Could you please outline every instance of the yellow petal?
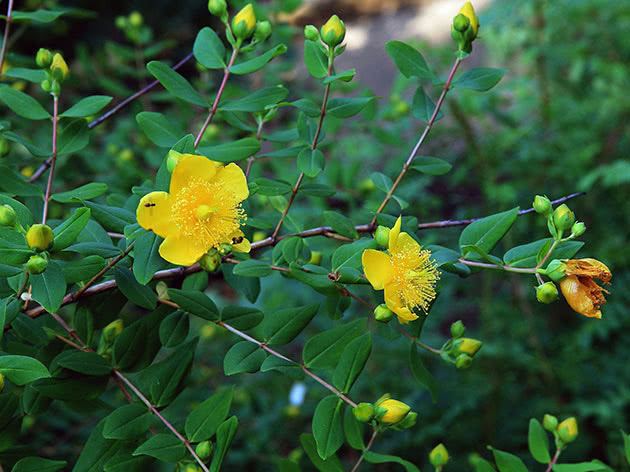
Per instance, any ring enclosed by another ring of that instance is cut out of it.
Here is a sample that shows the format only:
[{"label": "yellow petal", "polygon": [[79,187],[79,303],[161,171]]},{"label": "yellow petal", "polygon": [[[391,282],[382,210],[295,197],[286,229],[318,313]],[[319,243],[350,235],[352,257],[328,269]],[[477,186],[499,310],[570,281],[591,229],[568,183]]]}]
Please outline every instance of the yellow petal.
[{"label": "yellow petal", "polygon": [[170,185],[170,193],[175,195],[194,178],[199,180],[208,181],[213,180],[218,170],[221,166],[221,163],[213,161],[203,156],[188,154],[182,154],[179,159],[172,173]]},{"label": "yellow petal", "polygon": [[400,323],[405,324],[418,318],[419,317],[405,306],[403,301],[399,295],[397,288],[392,284],[387,284],[385,287],[384,299],[388,308],[396,314]]},{"label": "yellow petal", "polygon": [[157,191],[146,195],[141,199],[136,211],[136,216],[139,225],[145,229],[152,231],[159,236],[163,237],[167,237],[169,233],[173,228],[171,220],[171,212],[172,198],[167,192]]},{"label": "yellow petal", "polygon": [[415,239],[412,238],[409,234],[405,232],[401,232],[398,237],[397,241],[395,245],[397,251],[404,251],[410,254],[414,253],[418,253],[420,250],[420,246]]},{"label": "yellow petal", "polygon": [[199,238],[181,235],[167,237],[159,248],[159,253],[163,259],[176,265],[187,266],[191,265],[198,261],[210,248],[203,245]]},{"label": "yellow petal", "polygon": [[237,244],[233,244],[232,248],[234,252],[249,253],[251,249],[251,245],[249,240],[247,238],[243,238],[242,242],[241,242]]},{"label": "yellow petal", "polygon": [[233,163],[229,163],[226,167],[220,169],[217,173],[216,179],[224,182],[229,190],[234,193],[239,203],[249,197],[249,191],[246,178],[243,172],[239,166]]},{"label": "yellow petal", "polygon": [[387,282],[388,283],[392,275],[392,267],[389,255],[381,251],[370,249],[366,249],[362,255],[362,263],[366,277],[375,290],[382,290]]},{"label": "yellow petal", "polygon": [[601,318],[601,311],[595,307],[584,286],[580,282],[578,278],[574,274],[566,277],[561,281],[560,285],[562,293],[570,307],[576,312],[588,317]]},{"label": "yellow petal", "polygon": [[400,232],[401,228],[401,217],[399,216],[395,224],[391,229],[389,235],[389,247],[390,251],[396,248],[396,246]]}]

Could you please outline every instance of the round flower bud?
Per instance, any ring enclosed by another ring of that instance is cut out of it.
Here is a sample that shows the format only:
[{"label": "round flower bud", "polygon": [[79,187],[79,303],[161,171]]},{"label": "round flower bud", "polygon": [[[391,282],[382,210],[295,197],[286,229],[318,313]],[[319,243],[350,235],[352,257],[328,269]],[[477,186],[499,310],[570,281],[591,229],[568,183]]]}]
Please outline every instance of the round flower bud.
[{"label": "round flower bud", "polygon": [[472,357],[480,350],[483,344],[482,342],[476,339],[470,338],[460,338],[457,342],[457,348],[460,353],[464,353]]},{"label": "round flower bud", "polygon": [[198,456],[203,460],[204,460],[208,459],[211,455],[212,454],[213,446],[211,441],[203,441],[197,445],[195,451]]},{"label": "round flower bud", "polygon": [[411,410],[409,405],[394,399],[388,399],[384,401],[378,406],[385,408],[387,410],[384,415],[379,418],[382,423],[393,425],[398,423],[404,419]]},{"label": "round flower bud", "polygon": [[353,413],[356,419],[361,422],[366,423],[370,421],[374,415],[375,412],[372,404],[363,402],[358,404],[353,410]]},{"label": "round flower bud", "polygon": [[401,422],[396,425],[398,429],[408,429],[412,427],[416,424],[418,415],[417,412],[411,411]]},{"label": "round flower bud", "polygon": [[383,226],[379,225],[376,230],[374,234],[374,238],[379,245],[384,248],[388,248],[389,242],[389,238],[390,228]]},{"label": "round flower bud", "polygon": [[387,323],[393,318],[394,314],[385,304],[380,304],[382,305],[377,306],[375,310],[374,309],[375,320],[383,323]]},{"label": "round flower bud", "polygon": [[126,28],[128,21],[126,17],[122,16],[118,16],[115,20],[115,24],[117,28],[122,29]]},{"label": "round flower bud", "polygon": [[323,26],[321,29],[321,35],[322,41],[331,47],[335,47],[343,41],[346,32],[344,22],[336,15],[332,15],[329,19]]},{"label": "round flower bud", "polygon": [[448,452],[444,445],[441,443],[430,452],[429,457],[431,464],[435,467],[440,467],[444,466],[448,462],[449,458]]},{"label": "round flower bud", "polygon": [[205,271],[211,273],[215,272],[219,267],[221,263],[221,256],[216,249],[211,249],[208,253],[204,254],[199,261],[201,268]]},{"label": "round flower bud", "polygon": [[52,87],[52,82],[46,79],[40,83],[40,85],[43,91],[47,92],[47,93],[51,91]]},{"label": "round flower bud", "polygon": [[34,275],[43,273],[46,269],[48,265],[48,260],[40,255],[34,255],[29,258],[26,264],[26,268],[30,274]]},{"label": "round flower bud", "polygon": [[565,276],[566,267],[567,267],[565,263],[559,260],[555,259],[548,264],[546,269],[544,273],[555,282],[560,282]]},{"label": "round flower bud", "polygon": [[52,246],[53,240],[53,231],[48,225],[40,224],[33,224],[26,233],[26,241],[29,247],[36,250],[43,251],[48,250]]},{"label": "round flower bud", "polygon": [[43,69],[49,68],[52,62],[53,56],[50,50],[44,48],[40,48],[36,55],[36,62],[37,66]]},{"label": "round flower bud", "polygon": [[14,226],[17,221],[17,215],[14,209],[8,204],[3,204],[5,205],[0,206],[0,225],[9,226]]},{"label": "round flower bud", "polygon": [[143,22],[143,17],[141,13],[137,11],[135,11],[130,14],[128,19],[130,25],[137,28],[138,27],[142,26]]},{"label": "round flower bud", "polygon": [[170,298],[168,294],[168,285],[163,281],[159,281],[156,285],[155,289],[158,297],[159,298],[163,300],[169,300]]},{"label": "round flower bud", "polygon": [[50,93],[54,95],[55,96],[59,96],[60,94],[61,88],[60,84],[57,80],[53,80],[53,81],[50,88]]},{"label": "round flower bud", "polygon": [[457,369],[461,369],[463,370],[468,368],[472,365],[472,361],[473,361],[472,357],[467,354],[464,354],[464,353],[457,356],[456,361],[456,367]]},{"label": "round flower bud", "polygon": [[543,420],[542,424],[544,428],[545,429],[549,431],[553,431],[557,429],[558,423],[558,419],[554,416],[549,414],[545,414],[543,418]]},{"label": "round flower bud", "polygon": [[575,222],[572,226],[571,228],[571,232],[574,237],[578,237],[582,235],[586,231],[586,227],[584,223],[582,222]]},{"label": "round flower bud", "polygon": [[316,41],[320,40],[320,36],[319,32],[315,26],[313,25],[306,25],[304,29],[304,34],[305,38],[312,41]]},{"label": "round flower bud", "polygon": [[453,323],[452,323],[450,327],[450,331],[452,338],[459,338],[463,335],[465,331],[465,327],[462,321],[460,320],[459,320]]},{"label": "round flower bud", "polygon": [[557,430],[560,440],[564,443],[568,443],[572,442],[577,438],[578,434],[578,427],[576,419],[574,417],[570,417],[561,422],[558,426]]},{"label": "round flower bud", "polygon": [[256,26],[256,19],[254,10],[252,4],[248,4],[232,19],[232,29],[235,36],[242,40],[249,38],[253,33]]},{"label": "round flower bud", "polygon": [[253,233],[252,240],[254,242],[258,242],[264,240],[266,237],[266,233],[262,231],[256,231]]},{"label": "round flower bud", "polygon": [[318,251],[312,251],[311,253],[311,257],[308,263],[314,265],[320,265],[322,261],[322,253]]},{"label": "round flower bud", "polygon": [[124,322],[120,319],[116,319],[103,328],[102,334],[102,338],[109,343],[113,343],[116,338],[122,331],[124,327]]},{"label": "round flower bud", "polygon": [[556,285],[552,282],[547,282],[543,284],[536,287],[536,298],[540,303],[549,304],[557,300],[558,295],[558,291]]},{"label": "round flower bud", "polygon": [[176,166],[182,154],[172,149],[168,152],[166,160],[167,169],[169,173],[172,173]]},{"label": "round flower bud", "polygon": [[0,157],[2,157],[6,156],[9,152],[11,147],[9,142],[4,136],[0,136]]},{"label": "round flower bud", "polygon": [[546,196],[537,195],[534,200],[532,205],[536,213],[543,214],[541,215],[547,216],[552,213],[553,209],[551,202]]},{"label": "round flower bud", "polygon": [[266,40],[270,36],[272,32],[272,27],[270,22],[265,20],[266,21],[261,21],[257,22],[256,27],[254,34],[254,39],[258,41],[258,42],[262,42]]},{"label": "round flower bud", "polygon": [[460,13],[453,18],[453,27],[456,31],[461,32],[465,32],[468,28],[470,25],[470,20],[464,15]]},{"label": "round flower bud", "polygon": [[227,5],[225,0],[208,0],[208,9],[211,14],[215,16],[221,17],[226,14],[227,10]]},{"label": "round flower bud", "polygon": [[566,230],[572,227],[575,221],[575,215],[569,208],[565,203],[556,208],[553,214],[553,218],[555,226],[559,230]]},{"label": "round flower bud", "polygon": [[60,82],[63,82],[68,75],[69,71],[68,67],[63,57],[60,53],[56,53],[53,57],[52,62],[50,69],[55,79]]}]

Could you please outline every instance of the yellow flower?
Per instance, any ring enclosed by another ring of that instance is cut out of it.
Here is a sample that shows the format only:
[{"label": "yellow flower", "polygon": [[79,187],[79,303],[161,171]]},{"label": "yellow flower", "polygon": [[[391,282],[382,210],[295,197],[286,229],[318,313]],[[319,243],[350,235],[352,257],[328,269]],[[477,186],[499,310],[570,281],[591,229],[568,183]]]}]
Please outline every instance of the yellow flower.
[{"label": "yellow flower", "polygon": [[48,250],[52,246],[54,237],[52,229],[48,225],[42,224],[35,224],[30,227],[25,236],[27,244],[30,248],[42,251]]},{"label": "yellow flower", "polygon": [[578,434],[578,427],[576,419],[574,417],[570,417],[561,422],[557,427],[558,432],[561,440],[566,443],[572,442],[577,438]]},{"label": "yellow flower", "polygon": [[404,403],[394,399],[388,399],[378,404],[387,410],[385,414],[380,418],[380,421],[387,424],[394,424],[398,423],[405,418],[410,411],[410,406]]},{"label": "yellow flower", "polygon": [[459,344],[458,350],[463,353],[467,354],[472,357],[479,351],[482,346],[482,342],[476,339],[468,338],[460,338],[461,344]]},{"label": "yellow flower", "polygon": [[141,199],[136,212],[138,223],[144,228],[166,239],[159,248],[159,253],[165,260],[178,265],[191,265],[196,262],[211,248],[219,248],[222,243],[233,243],[232,249],[239,252],[249,252],[250,244],[240,229],[246,217],[240,203],[250,195],[246,180],[241,168],[232,162],[226,166],[202,156],[187,154],[182,154],[172,173],[169,192],[158,191],[147,194]]},{"label": "yellow flower", "polygon": [[58,80],[62,81],[68,76],[69,70],[67,65],[62,55],[56,52],[53,57],[51,66],[50,67],[52,73]]},{"label": "yellow flower", "polygon": [[479,22],[473,6],[471,2],[467,1],[461,9],[460,8],[459,14],[466,16],[469,20],[473,30],[474,35],[476,36],[478,31],[479,26]]},{"label": "yellow flower", "polygon": [[237,38],[246,39],[253,33],[256,26],[256,16],[252,4],[250,3],[241,9],[233,19],[232,26],[234,33]]},{"label": "yellow flower", "polygon": [[612,276],[611,272],[607,266],[601,262],[594,259],[589,258],[585,259],[571,260],[566,261],[565,277],[560,283],[561,290],[570,307],[575,311],[585,316],[590,317],[601,318],[600,306],[606,303],[604,293],[608,294],[609,292],[597,284],[593,279],[596,278],[600,280],[605,284],[610,284],[610,280]]},{"label": "yellow flower", "polygon": [[389,254],[381,251],[369,249],[363,252],[362,259],[365,275],[375,290],[384,290],[384,296],[387,307],[397,314],[400,323],[407,323],[418,318],[417,311],[427,313],[428,305],[436,297],[435,286],[440,274],[431,258],[430,251],[421,249],[420,245],[408,234],[401,231],[401,218],[399,217],[389,234]]}]

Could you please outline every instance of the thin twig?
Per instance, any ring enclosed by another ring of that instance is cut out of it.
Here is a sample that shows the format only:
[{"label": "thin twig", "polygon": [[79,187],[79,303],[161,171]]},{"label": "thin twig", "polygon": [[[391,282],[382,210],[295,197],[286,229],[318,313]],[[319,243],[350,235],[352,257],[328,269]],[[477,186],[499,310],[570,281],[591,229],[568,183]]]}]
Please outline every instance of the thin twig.
[{"label": "thin twig", "polygon": [[2,48],[0,52],[0,78],[2,75],[2,71],[4,63],[6,53],[8,49],[8,41],[11,22],[12,20],[13,0],[9,0],[8,5],[6,19],[6,25],[5,27]]},{"label": "thin twig", "polygon": [[467,260],[463,258],[459,258],[457,262],[470,266],[484,268],[488,269],[503,270],[511,272],[522,273],[535,274],[537,270],[536,268],[519,268],[513,267],[506,265],[499,265],[495,264],[478,262],[474,261]]},{"label": "thin twig", "polygon": [[374,441],[377,434],[378,434],[377,430],[374,430],[369,441],[364,450],[363,450],[361,455],[351,470],[351,472],[356,472],[364,459],[365,452],[367,452],[371,447]]},{"label": "thin twig", "polygon": [[54,171],[57,158],[57,138],[58,116],[58,96],[53,94],[53,122],[52,145],[51,165],[45,193],[43,211],[42,220],[42,224],[46,224],[50,196]]},{"label": "thin twig", "polygon": [[413,342],[421,348],[438,355],[441,355],[442,351],[438,349],[433,348],[421,342],[420,342],[418,338],[412,335],[402,328],[396,324],[396,329],[402,334]]},{"label": "thin twig", "polygon": [[549,464],[546,470],[546,472],[551,472],[559,457],[561,452],[561,448],[558,448],[553,458]]},{"label": "thin twig", "polygon": [[[256,135],[255,139],[260,142],[263,128],[264,122],[261,118],[258,124],[258,126]],[[248,162],[245,174],[246,178],[248,178],[250,173],[251,167],[255,159],[255,155],[251,155],[248,159]]]},{"label": "thin twig", "polygon": [[374,226],[376,222],[377,216],[384,209],[391,198],[394,192],[408,170],[419,149],[422,145],[431,130],[450,87],[451,82],[458,67],[462,61],[460,58],[457,58],[452,68],[445,84],[442,92],[435,106],[433,113],[428,122],[421,136],[412,150],[401,171],[376,212],[370,223],[371,226]]}]

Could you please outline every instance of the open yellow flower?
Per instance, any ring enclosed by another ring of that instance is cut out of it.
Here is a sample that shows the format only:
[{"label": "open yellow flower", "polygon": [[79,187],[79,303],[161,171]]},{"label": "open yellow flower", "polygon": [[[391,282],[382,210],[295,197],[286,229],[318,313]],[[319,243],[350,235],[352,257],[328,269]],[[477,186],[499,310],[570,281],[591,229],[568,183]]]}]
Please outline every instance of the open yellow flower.
[{"label": "open yellow flower", "polygon": [[608,294],[609,292],[595,282],[594,278],[601,280],[605,284],[609,285],[612,277],[612,273],[606,265],[596,259],[586,258],[587,259],[570,260],[566,261],[565,277],[560,283],[561,290],[570,307],[575,311],[585,316],[590,317],[601,318],[600,306],[606,303],[604,293]]},{"label": "open yellow flower", "polygon": [[422,311],[426,314],[429,304],[436,297],[435,286],[440,274],[431,258],[430,251],[421,249],[420,245],[408,234],[401,231],[401,218],[399,217],[389,234],[389,254],[378,250],[368,249],[363,252],[362,259],[365,275],[375,290],[384,290],[384,295],[386,306],[397,315],[400,323],[407,323],[418,318],[416,312]]},{"label": "open yellow flower", "polygon": [[187,154],[182,154],[172,173],[169,192],[158,191],[149,193],[142,198],[138,206],[136,214],[139,225],[165,239],[159,249],[160,255],[169,262],[184,266],[191,265],[197,261],[211,248],[217,248],[224,243],[232,243],[234,251],[249,252],[250,246],[240,229],[246,217],[240,203],[250,195],[244,173],[236,164],[231,163],[226,166],[202,156]]}]

